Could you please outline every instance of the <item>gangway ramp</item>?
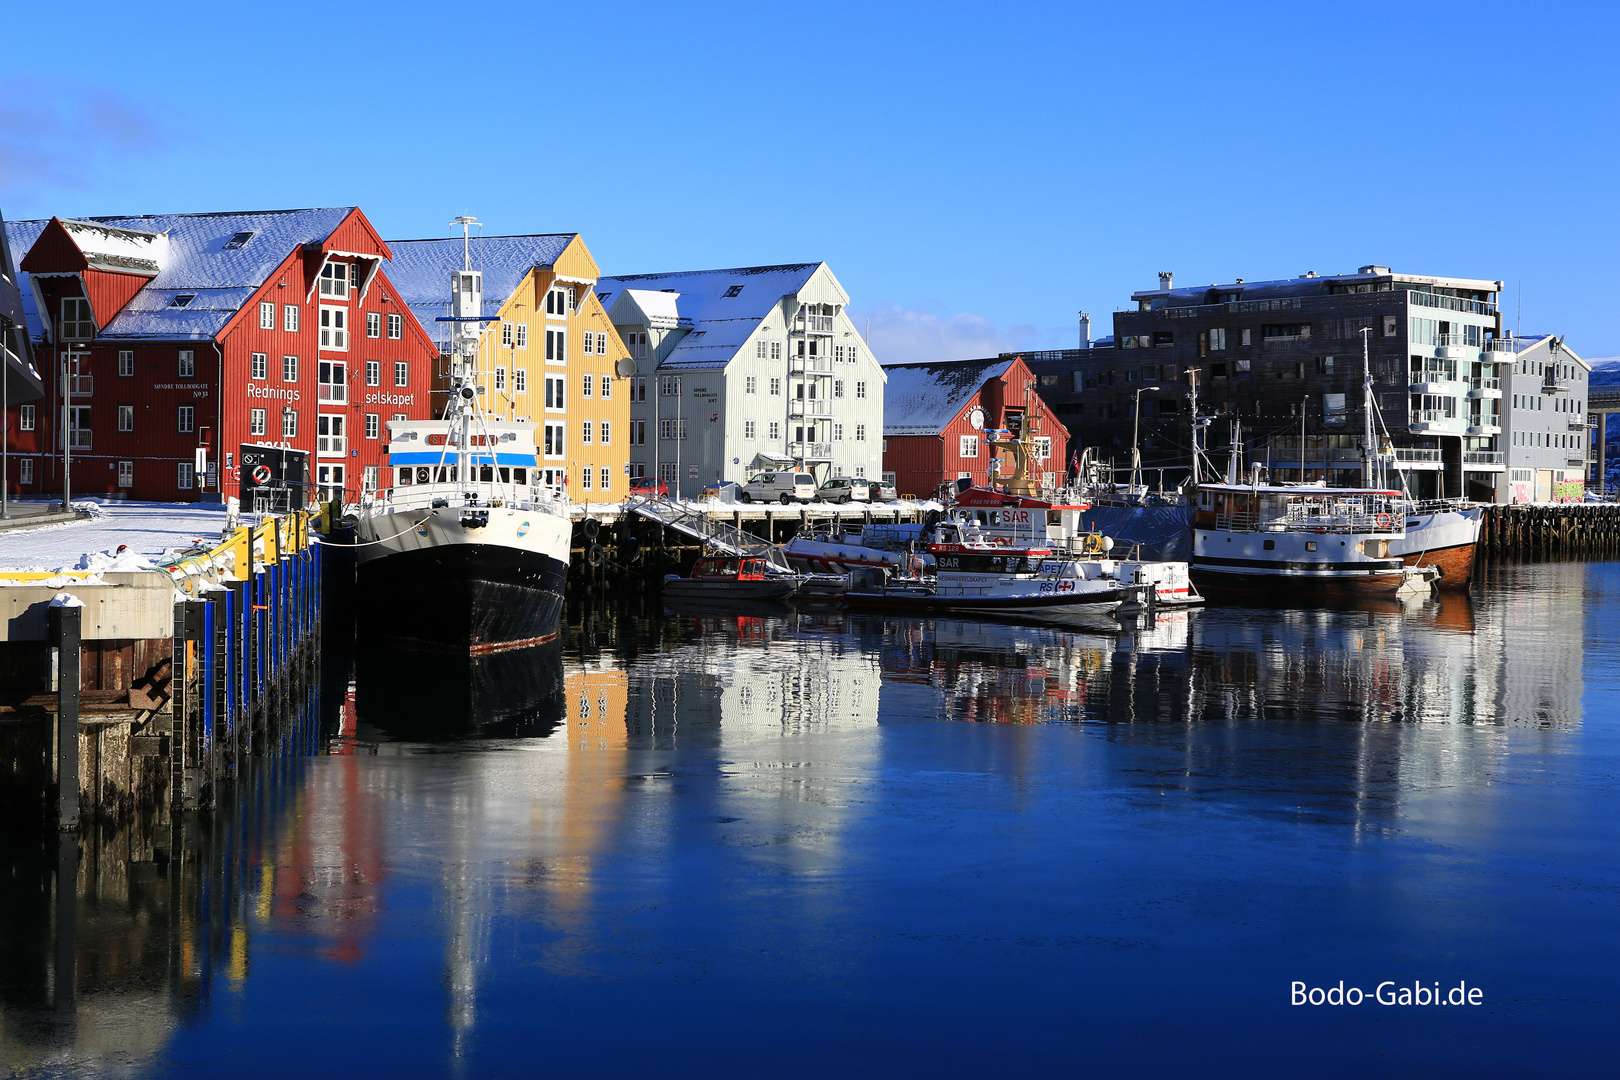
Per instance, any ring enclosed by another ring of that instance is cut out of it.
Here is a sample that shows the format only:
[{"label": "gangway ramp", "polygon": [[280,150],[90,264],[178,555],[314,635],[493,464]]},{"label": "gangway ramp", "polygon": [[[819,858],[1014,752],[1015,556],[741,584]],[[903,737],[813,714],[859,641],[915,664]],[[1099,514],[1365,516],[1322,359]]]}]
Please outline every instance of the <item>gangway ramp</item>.
[{"label": "gangway ramp", "polygon": [[748,533],[732,524],[718,520],[706,511],[678,504],[666,498],[651,497],[628,500],[624,505],[628,511],[698,540],[715,552],[740,557],[758,557],[768,560],[774,572],[793,573],[785,556],[776,544]]}]

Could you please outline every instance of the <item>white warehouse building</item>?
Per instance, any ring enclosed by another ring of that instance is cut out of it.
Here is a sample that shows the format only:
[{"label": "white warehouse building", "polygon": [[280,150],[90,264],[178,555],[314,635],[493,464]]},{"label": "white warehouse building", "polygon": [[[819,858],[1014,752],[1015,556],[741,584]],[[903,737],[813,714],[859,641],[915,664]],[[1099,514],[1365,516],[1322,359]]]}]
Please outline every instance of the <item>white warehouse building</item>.
[{"label": "white warehouse building", "polygon": [[885,375],[846,313],[848,296],[824,262],[746,268],[608,277],[598,280],[595,290],[632,357],[629,467],[631,476],[656,476],[668,483],[672,495],[695,498],[711,483],[746,480],[759,469],[792,466],[813,473],[818,483],[833,475],[880,477]]}]

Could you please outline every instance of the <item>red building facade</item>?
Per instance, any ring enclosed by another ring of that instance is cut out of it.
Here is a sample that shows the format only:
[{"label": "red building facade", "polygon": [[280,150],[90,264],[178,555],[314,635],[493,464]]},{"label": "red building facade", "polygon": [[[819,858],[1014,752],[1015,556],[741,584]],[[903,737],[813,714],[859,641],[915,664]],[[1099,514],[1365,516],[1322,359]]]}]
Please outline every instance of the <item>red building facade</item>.
[{"label": "red building facade", "polygon": [[392,253],[358,208],[6,222],[8,240],[21,257],[25,308],[46,386],[45,400],[10,408],[12,493],[50,496],[62,491],[62,430],[72,446],[72,492],[161,501],[217,501],[237,491],[239,445],[250,442],[307,451],[321,497],[354,499],[379,477],[389,419],[428,419],[434,344],[380,270]]},{"label": "red building facade", "polygon": [[1032,464],[1033,479],[1050,487],[1060,481],[1065,467],[1061,457],[1068,440],[1068,429],[1047,411],[1035,391],[1035,377],[1021,358],[885,365],[884,470],[900,494],[924,497],[962,477],[979,484],[990,483],[993,468],[1002,478],[1013,474],[1014,462],[990,446],[995,432],[1022,433],[1027,425],[1037,442],[1037,458]]}]

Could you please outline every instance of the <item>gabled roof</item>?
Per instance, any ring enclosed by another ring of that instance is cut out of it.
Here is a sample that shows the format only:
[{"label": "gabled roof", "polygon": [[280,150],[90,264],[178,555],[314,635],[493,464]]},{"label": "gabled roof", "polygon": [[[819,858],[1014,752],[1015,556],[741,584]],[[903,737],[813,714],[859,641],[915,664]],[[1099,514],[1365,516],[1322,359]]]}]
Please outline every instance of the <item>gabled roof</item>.
[{"label": "gabled roof", "polygon": [[[798,295],[825,266],[822,262],[740,268],[603,277],[595,287],[605,306],[612,310],[622,290],[677,293],[676,307],[680,321],[690,320],[691,330],[676,345],[659,368],[718,369],[725,367],[760,325],[787,296]],[[829,294],[827,302],[847,304],[847,296],[828,270]],[[736,295],[725,295],[735,289]]]},{"label": "gabled roof", "polygon": [[[12,401],[33,400],[43,396],[43,387],[33,361],[22,292],[19,288],[20,275],[0,216],[0,316],[6,321],[0,325],[0,353],[5,363],[3,376],[7,379],[7,390]],[[12,329],[8,331],[3,328],[8,322]]]},{"label": "gabled roof", "polygon": [[[450,315],[450,275],[464,266],[463,239],[456,238],[389,241],[394,257],[382,269],[432,339],[445,340],[445,324],[435,323],[437,317]],[[576,233],[473,237],[468,244],[472,268],[483,274],[483,314],[495,318],[534,267],[550,267],[577,236]]]},{"label": "gabled roof", "polygon": [[[157,264],[150,283],[98,333],[97,338],[154,339],[213,338],[292,253],[305,244],[324,242],[357,209],[350,207],[291,210],[83,218],[61,221],[90,268],[151,275],[151,266],[118,265],[132,260]],[[51,221],[5,222],[7,241],[15,251],[29,252]],[[32,335],[44,332],[24,272],[23,295]],[[169,307],[175,296],[190,293],[196,298],[182,308]],[[230,247],[242,232],[250,236]]]},{"label": "gabled roof", "polygon": [[1016,361],[997,358],[924,363],[884,365],[883,369],[888,378],[884,396],[884,436],[936,435],[945,429],[987,381],[1004,376]]}]

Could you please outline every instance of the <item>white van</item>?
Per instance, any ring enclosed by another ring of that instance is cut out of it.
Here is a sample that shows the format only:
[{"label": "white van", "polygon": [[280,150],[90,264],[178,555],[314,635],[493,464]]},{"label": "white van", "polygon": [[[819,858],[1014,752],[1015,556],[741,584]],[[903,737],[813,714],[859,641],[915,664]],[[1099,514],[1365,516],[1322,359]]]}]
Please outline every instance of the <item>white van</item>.
[{"label": "white van", "polygon": [[815,498],[816,488],[814,478],[808,473],[788,471],[775,472],[765,472],[757,474],[744,485],[739,494],[740,500],[745,503],[755,501],[778,501],[783,504],[796,500],[805,504]]}]

